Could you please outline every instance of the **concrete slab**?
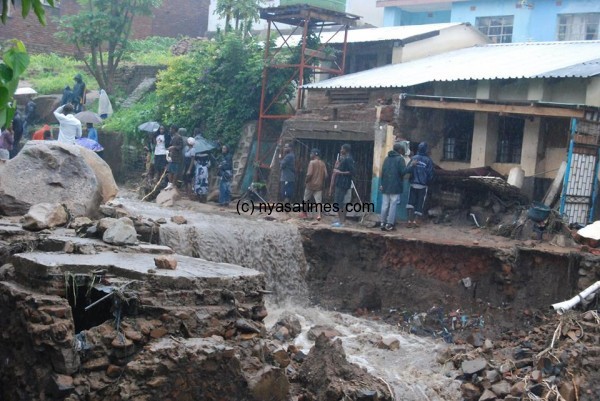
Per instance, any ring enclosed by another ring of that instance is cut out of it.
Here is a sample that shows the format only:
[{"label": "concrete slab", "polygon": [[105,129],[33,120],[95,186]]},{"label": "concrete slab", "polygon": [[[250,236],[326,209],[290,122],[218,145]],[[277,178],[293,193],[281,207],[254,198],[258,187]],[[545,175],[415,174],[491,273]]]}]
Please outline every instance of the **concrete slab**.
[{"label": "concrete slab", "polygon": [[237,279],[248,280],[251,287],[264,288],[264,275],[258,271],[231,264],[210,262],[205,260],[179,255],[173,255],[178,263],[176,270],[155,269],[154,255],[143,253],[129,253],[103,252],[93,255],[34,252],[13,255],[12,261],[18,275],[35,277],[40,278],[60,275],[68,272],[84,274],[103,268],[110,275],[136,280],[152,282],[158,287],[166,287],[176,283],[178,288],[190,288],[198,286],[200,283],[213,284],[219,283],[228,287],[227,281],[237,282]]}]

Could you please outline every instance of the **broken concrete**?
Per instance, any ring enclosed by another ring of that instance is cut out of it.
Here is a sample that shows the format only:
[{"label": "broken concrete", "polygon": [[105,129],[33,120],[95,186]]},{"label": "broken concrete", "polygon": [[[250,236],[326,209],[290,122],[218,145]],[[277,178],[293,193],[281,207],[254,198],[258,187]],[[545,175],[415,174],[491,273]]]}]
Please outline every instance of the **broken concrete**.
[{"label": "broken concrete", "polygon": [[22,224],[25,229],[33,231],[39,231],[48,228],[52,228],[64,225],[68,222],[68,215],[65,209],[61,204],[39,203],[31,207],[28,212],[23,218]]}]

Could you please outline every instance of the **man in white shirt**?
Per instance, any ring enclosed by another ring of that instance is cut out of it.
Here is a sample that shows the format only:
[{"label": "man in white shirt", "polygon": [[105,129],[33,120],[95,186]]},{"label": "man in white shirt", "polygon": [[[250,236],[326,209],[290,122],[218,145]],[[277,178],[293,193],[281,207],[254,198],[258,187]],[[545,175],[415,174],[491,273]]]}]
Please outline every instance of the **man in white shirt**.
[{"label": "man in white shirt", "polygon": [[58,142],[72,144],[76,144],[75,139],[82,137],[82,129],[81,122],[72,114],[74,109],[72,104],[65,104],[54,111],[55,118],[59,121],[60,125],[58,138]]}]

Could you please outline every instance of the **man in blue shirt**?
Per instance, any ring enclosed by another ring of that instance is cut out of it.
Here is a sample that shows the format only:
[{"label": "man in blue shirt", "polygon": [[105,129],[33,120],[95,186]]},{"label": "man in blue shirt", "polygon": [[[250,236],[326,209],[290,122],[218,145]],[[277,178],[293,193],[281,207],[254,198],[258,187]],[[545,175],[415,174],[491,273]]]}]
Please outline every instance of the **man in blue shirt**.
[{"label": "man in blue shirt", "polygon": [[408,220],[407,227],[418,227],[417,217],[419,220],[423,213],[424,205],[427,196],[428,186],[433,177],[433,162],[427,154],[428,147],[426,142],[421,142],[418,146],[417,154],[413,157],[408,167],[410,174],[410,188],[408,204],[407,203]]}]

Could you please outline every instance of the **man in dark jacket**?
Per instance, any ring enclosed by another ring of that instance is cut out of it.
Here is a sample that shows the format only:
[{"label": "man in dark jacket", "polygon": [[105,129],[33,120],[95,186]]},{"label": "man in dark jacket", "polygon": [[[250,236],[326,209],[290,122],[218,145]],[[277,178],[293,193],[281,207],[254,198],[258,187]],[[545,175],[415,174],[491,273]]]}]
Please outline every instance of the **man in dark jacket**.
[{"label": "man in dark jacket", "polygon": [[295,157],[290,144],[285,144],[283,150],[285,155],[280,162],[280,185],[281,199],[284,203],[288,203],[294,197],[295,181]]},{"label": "man in dark jacket", "polygon": [[433,162],[427,154],[428,148],[426,142],[421,142],[418,146],[417,154],[413,157],[409,165],[408,169],[410,173],[410,189],[409,198],[407,206],[408,216],[408,227],[417,227],[418,223],[415,217],[420,218],[423,213],[424,204],[426,200],[428,186],[433,177]]},{"label": "man in dark jacket", "polygon": [[[346,219],[346,204],[351,200],[352,178],[354,171],[354,161],[350,153],[351,151],[351,147],[348,143],[341,146],[339,159],[335,165],[332,176],[332,184],[335,188],[334,199],[334,203],[337,207],[337,210],[339,221],[333,223],[331,227],[343,227]],[[332,192],[330,188],[330,194]]]},{"label": "man in dark jacket", "polygon": [[404,152],[404,148],[401,143],[395,143],[392,150],[391,150],[383,163],[380,189],[383,195],[380,222],[378,225],[383,231],[392,231],[395,227],[397,206],[403,191],[403,177],[406,172],[406,167],[403,156]]},{"label": "man in dark jacket", "polygon": [[230,153],[228,145],[222,145],[222,154],[221,159],[218,165],[218,175],[220,180],[219,187],[219,202],[218,200],[220,206],[228,206],[231,200],[231,182],[233,178],[233,168],[232,157]]},{"label": "man in dark jacket", "polygon": [[171,188],[176,186],[176,178],[179,171],[179,168],[183,161],[183,156],[182,152],[183,146],[183,139],[179,131],[179,129],[172,138],[168,149],[170,160],[168,167],[168,177],[169,183],[167,189]]}]

